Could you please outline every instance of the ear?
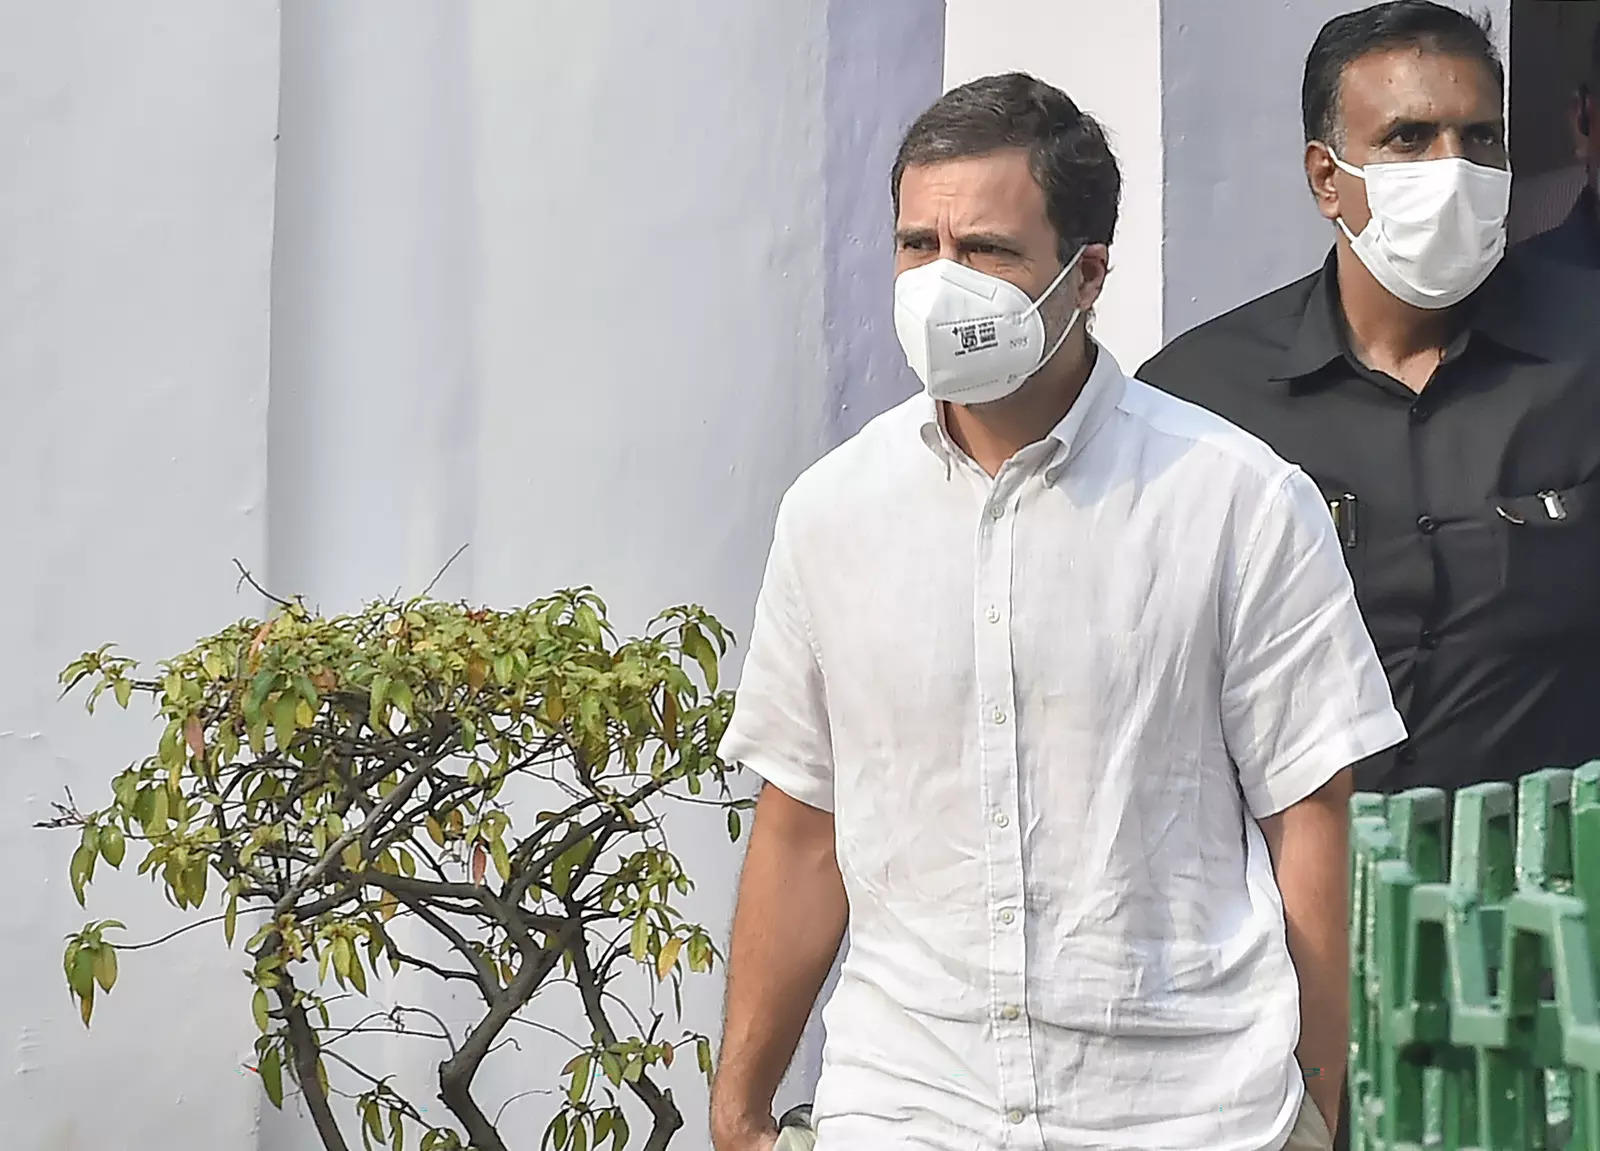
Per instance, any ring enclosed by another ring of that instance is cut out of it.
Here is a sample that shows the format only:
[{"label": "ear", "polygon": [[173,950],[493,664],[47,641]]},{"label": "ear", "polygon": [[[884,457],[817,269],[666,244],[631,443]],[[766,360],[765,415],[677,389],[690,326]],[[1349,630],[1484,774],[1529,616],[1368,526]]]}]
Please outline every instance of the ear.
[{"label": "ear", "polygon": [[1091,244],[1086,247],[1080,257],[1077,272],[1079,283],[1077,295],[1077,307],[1086,312],[1090,311],[1102,293],[1109,270],[1109,246],[1104,244]]},{"label": "ear", "polygon": [[1327,145],[1319,141],[1312,141],[1305,146],[1304,165],[1307,181],[1319,212],[1330,221],[1338,219],[1341,214],[1340,196],[1336,180],[1341,171],[1334,161],[1332,152]]}]

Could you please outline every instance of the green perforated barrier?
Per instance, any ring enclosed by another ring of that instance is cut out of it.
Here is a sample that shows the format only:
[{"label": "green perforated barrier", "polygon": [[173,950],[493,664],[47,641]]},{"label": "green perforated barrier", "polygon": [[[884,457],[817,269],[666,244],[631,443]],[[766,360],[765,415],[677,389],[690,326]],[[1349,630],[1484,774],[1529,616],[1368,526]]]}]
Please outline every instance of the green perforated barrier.
[{"label": "green perforated barrier", "polygon": [[1510,784],[1481,784],[1453,794],[1423,788],[1388,797],[1360,793],[1352,799],[1350,1134],[1351,1151],[1600,1149],[1600,1016],[1596,1000],[1600,936],[1600,762],[1575,771],[1547,769]]}]

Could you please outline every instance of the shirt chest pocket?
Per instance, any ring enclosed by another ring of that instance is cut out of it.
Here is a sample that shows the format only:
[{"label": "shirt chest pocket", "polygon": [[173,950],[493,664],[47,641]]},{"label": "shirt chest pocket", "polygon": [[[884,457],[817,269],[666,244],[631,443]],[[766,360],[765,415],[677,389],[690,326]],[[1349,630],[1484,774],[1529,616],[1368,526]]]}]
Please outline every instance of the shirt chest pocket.
[{"label": "shirt chest pocket", "polygon": [[1521,631],[1540,635],[1569,634],[1575,629],[1587,633],[1600,630],[1600,478],[1570,487],[1496,499],[1494,511],[1499,522],[1501,546],[1501,588],[1507,608]]},{"label": "shirt chest pocket", "polygon": [[1313,474],[1312,478],[1317,485],[1334,523],[1344,559],[1359,592],[1362,580],[1362,558],[1365,552],[1361,502],[1349,486],[1324,475]]}]

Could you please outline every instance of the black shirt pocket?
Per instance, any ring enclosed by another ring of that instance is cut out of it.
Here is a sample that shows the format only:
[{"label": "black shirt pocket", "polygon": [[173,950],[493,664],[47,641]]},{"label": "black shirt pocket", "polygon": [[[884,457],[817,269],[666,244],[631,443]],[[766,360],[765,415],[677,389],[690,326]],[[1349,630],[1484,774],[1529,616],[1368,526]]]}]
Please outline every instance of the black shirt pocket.
[{"label": "black shirt pocket", "polygon": [[1600,481],[1599,477],[1571,487],[1496,498],[1494,512],[1499,522],[1501,542],[1501,590],[1519,629],[1542,636],[1600,632]]},{"label": "black shirt pocket", "polygon": [[1362,558],[1365,552],[1365,528],[1362,522],[1362,503],[1349,486],[1323,476],[1314,475],[1310,476],[1316,484],[1333,520],[1343,556],[1358,591],[1362,588]]}]

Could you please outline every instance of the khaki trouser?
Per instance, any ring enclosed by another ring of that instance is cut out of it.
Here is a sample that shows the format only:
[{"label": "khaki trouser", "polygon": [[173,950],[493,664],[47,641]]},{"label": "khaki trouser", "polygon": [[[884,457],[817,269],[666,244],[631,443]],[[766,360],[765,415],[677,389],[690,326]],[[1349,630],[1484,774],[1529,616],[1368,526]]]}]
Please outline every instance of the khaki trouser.
[{"label": "khaki trouser", "polygon": [[[1308,1094],[1304,1099],[1296,1123],[1282,1151],[1332,1151],[1333,1140],[1319,1111]],[[781,1131],[774,1151],[812,1151],[816,1144],[816,1136],[809,1123],[796,1116],[792,1126],[785,1126]]]}]

